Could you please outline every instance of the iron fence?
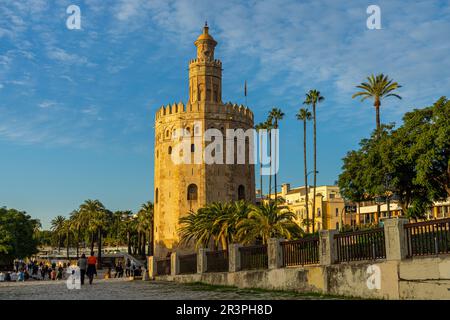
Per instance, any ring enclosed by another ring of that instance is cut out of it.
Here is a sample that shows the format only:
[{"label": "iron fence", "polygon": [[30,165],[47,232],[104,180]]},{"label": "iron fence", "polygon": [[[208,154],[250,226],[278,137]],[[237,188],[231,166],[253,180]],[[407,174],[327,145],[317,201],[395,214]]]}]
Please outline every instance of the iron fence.
[{"label": "iron fence", "polygon": [[339,233],[334,236],[337,248],[337,262],[344,262],[365,260],[386,259],[386,253],[384,228],[373,229],[360,231],[347,233]]},{"label": "iron fence", "polygon": [[219,251],[210,251],[206,252],[206,257],[207,261],[206,266],[206,272],[225,272],[229,270],[229,264],[228,251],[226,250],[223,250]]},{"label": "iron fence", "polygon": [[319,263],[319,237],[312,237],[310,238],[291,241],[285,241],[281,242],[281,246],[283,255],[283,266],[291,266],[304,265],[315,264]]},{"label": "iron fence", "polygon": [[264,269],[268,269],[268,260],[267,245],[258,245],[254,246],[241,247],[239,248],[241,261],[241,270]]},{"label": "iron fence", "polygon": [[179,263],[180,271],[179,269],[180,274],[188,274],[197,273],[197,254],[193,253],[195,254],[184,255],[180,255],[179,258]]},{"label": "iron fence", "polygon": [[162,258],[164,259],[157,260],[156,265],[157,263],[157,275],[170,275],[171,273],[171,259],[169,258]]},{"label": "iron fence", "polygon": [[408,257],[441,254],[446,254],[450,253],[450,218],[442,219],[416,223],[409,223],[404,226],[405,230],[408,250]]}]

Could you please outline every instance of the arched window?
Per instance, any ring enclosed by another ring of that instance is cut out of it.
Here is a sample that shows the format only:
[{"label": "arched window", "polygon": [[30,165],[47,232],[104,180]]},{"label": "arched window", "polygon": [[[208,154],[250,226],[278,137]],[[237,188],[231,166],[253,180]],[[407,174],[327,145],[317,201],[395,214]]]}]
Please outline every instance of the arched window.
[{"label": "arched window", "polygon": [[191,152],[195,152],[195,144],[191,144]]},{"label": "arched window", "polygon": [[197,200],[198,198],[198,189],[196,185],[195,184],[191,184],[188,186],[187,193],[187,200]]},{"label": "arched window", "polygon": [[155,190],[155,204],[157,204],[159,200],[158,197],[159,199],[159,191],[157,187]]},{"label": "arched window", "polygon": [[170,145],[168,148],[168,153],[170,156],[172,152],[172,148]]},{"label": "arched window", "polygon": [[239,185],[238,190],[238,200],[245,200],[245,187],[243,185]]}]

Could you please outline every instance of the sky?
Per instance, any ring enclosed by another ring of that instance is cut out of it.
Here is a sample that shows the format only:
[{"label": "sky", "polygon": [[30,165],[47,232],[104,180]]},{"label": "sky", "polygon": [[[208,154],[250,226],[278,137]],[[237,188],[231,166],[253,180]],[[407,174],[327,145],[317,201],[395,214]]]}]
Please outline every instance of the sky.
[{"label": "sky", "polygon": [[[346,151],[357,148],[359,140],[369,136],[375,125],[375,112],[369,101],[362,103],[351,98],[356,86],[372,73],[385,73],[403,86],[398,92],[404,99],[385,99],[381,109],[381,122],[400,124],[404,112],[430,105],[441,96],[450,95],[450,1],[325,1],[261,0],[255,1],[83,0],[26,0],[20,1],[0,0],[0,205],[27,211],[47,228],[51,219],[57,215],[67,215],[87,199],[100,199],[109,210],[137,210],[142,203],[153,198],[153,169],[154,113],[160,106],[188,99],[188,61],[196,56],[194,42],[207,19],[210,32],[218,42],[215,56],[223,62],[223,100],[244,104],[244,80],[248,88],[248,105],[254,112],[256,122],[264,121],[272,107],[281,108],[286,115],[281,122],[279,183],[303,184],[302,126],[295,116],[308,90],[317,88],[326,99],[317,108],[318,184],[332,184],[337,180]],[[66,25],[69,5],[78,5],[81,11],[81,30],[70,30]],[[367,9],[373,3],[381,9],[381,29],[367,29]],[[309,141],[308,153],[311,165],[312,145]]]}]

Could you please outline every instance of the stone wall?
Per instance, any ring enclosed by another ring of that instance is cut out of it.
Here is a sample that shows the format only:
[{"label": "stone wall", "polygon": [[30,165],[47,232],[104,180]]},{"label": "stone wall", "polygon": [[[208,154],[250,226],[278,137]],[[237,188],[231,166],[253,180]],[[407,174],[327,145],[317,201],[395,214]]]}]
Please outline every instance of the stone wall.
[{"label": "stone wall", "polygon": [[[241,288],[258,288],[272,290],[286,290],[307,293],[312,292],[370,299],[450,299],[450,254],[440,257],[418,258],[402,261],[389,261],[349,263],[326,266],[315,266],[295,267],[261,270],[214,273],[200,273],[187,275],[155,276],[156,280],[174,281],[182,283],[200,282],[213,285],[235,286]],[[373,276],[374,266],[378,267],[380,272],[380,281],[379,286],[368,284]]]},{"label": "stone wall", "polygon": [[[307,293],[314,292],[327,294],[374,299],[450,299],[450,254],[446,254],[408,257],[407,238],[404,231],[406,219],[386,219],[384,230],[385,251],[386,255],[381,259],[367,261],[354,261],[347,259],[353,262],[338,262],[337,255],[337,243],[335,238],[336,230],[324,230],[320,232],[318,247],[319,264],[300,267],[283,267],[285,263],[283,255],[282,243],[283,239],[269,239],[267,247],[268,270],[244,271],[241,265],[241,257],[240,244],[233,244],[229,246],[228,272],[214,273],[207,273],[208,260],[205,253],[207,249],[201,249],[197,257],[197,273],[190,275],[179,275],[177,271],[179,267],[178,254],[172,254],[172,276],[158,276],[155,271],[155,258],[149,257],[149,276],[154,279],[182,282],[200,282],[216,285],[235,286],[241,288],[258,288],[274,290],[290,290]],[[353,258],[368,258],[361,255]],[[317,260],[310,260],[310,264]]]}]

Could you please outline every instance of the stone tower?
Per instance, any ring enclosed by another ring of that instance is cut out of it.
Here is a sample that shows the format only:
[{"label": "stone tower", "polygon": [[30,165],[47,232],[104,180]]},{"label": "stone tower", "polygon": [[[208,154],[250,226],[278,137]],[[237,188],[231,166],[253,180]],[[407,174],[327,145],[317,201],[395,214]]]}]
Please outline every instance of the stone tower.
[{"label": "stone tower", "polygon": [[[193,245],[179,245],[179,218],[185,215],[191,210],[195,211],[199,208],[213,202],[224,202],[242,199],[255,203],[254,165],[250,163],[251,146],[249,143],[250,137],[239,139],[224,137],[232,129],[241,129],[245,130],[253,128],[253,114],[247,107],[222,102],[222,62],[214,58],[214,53],[217,43],[209,33],[206,23],[203,32],[194,43],[197,48],[197,58],[189,61],[189,100],[186,104],[180,103],[163,106],[156,112],[155,125],[154,184],[155,222],[154,226],[155,246],[155,256],[164,257],[170,252],[193,252]],[[223,134],[224,146],[214,146],[212,154],[224,160],[207,163],[202,157],[211,141],[215,142],[214,137],[205,142],[205,129],[210,129],[219,134]],[[245,148],[245,163],[236,161],[238,148]],[[234,157],[233,163],[227,160],[227,143],[231,143],[234,151],[230,158]],[[187,161],[180,163],[172,160],[175,153]],[[186,147],[186,140],[188,148],[180,149],[181,140]],[[245,143],[239,146],[239,142]]]}]

